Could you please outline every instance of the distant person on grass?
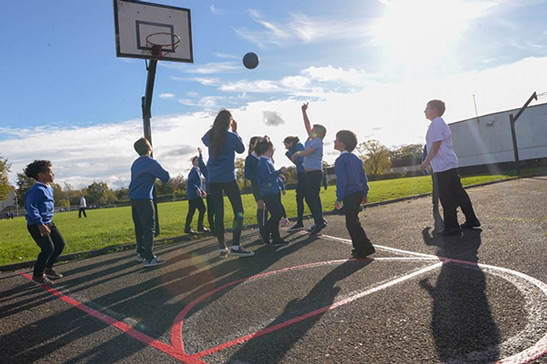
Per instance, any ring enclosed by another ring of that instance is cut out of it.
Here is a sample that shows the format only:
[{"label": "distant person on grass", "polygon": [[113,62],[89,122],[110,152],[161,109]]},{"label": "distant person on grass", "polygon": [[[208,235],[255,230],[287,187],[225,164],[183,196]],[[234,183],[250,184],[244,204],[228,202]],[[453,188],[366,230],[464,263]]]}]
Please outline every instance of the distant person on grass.
[{"label": "distant person on grass", "polygon": [[165,183],[169,181],[170,177],[169,173],[156,160],[151,157],[152,152],[152,148],[149,142],[146,138],[140,138],[134,144],[134,149],[140,155],[134,162],[131,167],[131,179],[128,196],[131,200],[132,210],[132,216],[135,228],[137,247],[137,261],[143,261],[145,267],[152,267],[165,263],[153,254],[155,226],[155,209],[153,201],[153,191],[155,182],[157,178]]},{"label": "distant person on grass", "polygon": [[54,174],[52,170],[51,162],[47,160],[35,160],[26,167],[25,171],[25,175],[36,180],[36,183],[25,193],[25,203],[27,226],[29,233],[41,250],[34,266],[33,276],[32,281],[38,285],[48,285],[52,283],[49,279],[54,279],[63,278],[62,274],[56,272],[53,268],[57,258],[62,252],[65,246],[65,241],[58,229],[52,221],[54,213],[54,205],[53,188],[49,185],[54,182]]},{"label": "distant person on grass", "polygon": [[310,235],[318,235],[327,225],[326,219],[324,221],[320,195],[320,191],[323,178],[322,166],[323,150],[323,139],[326,134],[326,129],[323,125],[317,124],[311,125],[310,121],[307,114],[308,103],[304,103],[301,107],[305,127],[308,134],[308,137],[305,143],[305,150],[294,153],[291,159],[295,162],[299,157],[303,157],[303,165],[306,175],[305,179],[306,187],[305,198],[314,220],[314,225],[309,229]]},{"label": "distant person on grass", "polygon": [[199,158],[198,159],[199,163],[199,167],[201,172],[205,178],[205,186],[207,209],[207,216],[210,230],[213,235],[216,236],[215,231],[215,212],[214,205],[212,197],[210,193],[209,180],[208,169],[203,159],[202,152],[202,148],[198,147]]},{"label": "distant person on grass", "polygon": [[[444,229],[438,233],[444,236],[459,234],[461,233],[461,228],[468,229],[481,226],[480,222],[476,216],[470,199],[466,191],[462,186],[458,172],[458,159],[454,152],[452,142],[450,129],[441,117],[444,113],[446,109],[444,101],[438,100],[432,100],[427,103],[424,113],[427,119],[431,121],[426,134],[427,155],[420,168],[425,171],[430,163],[436,178],[439,198],[443,207],[444,221]],[[460,207],[465,216],[466,220],[462,225],[458,225],[457,212],[458,205]]]},{"label": "distant person on grass", "polygon": [[292,158],[295,153],[304,151],[305,149],[297,136],[287,136],[284,140],[284,144],[287,151],[285,155],[295,164],[297,173],[296,199],[297,205],[297,222],[287,230],[289,231],[298,231],[303,229],[304,203],[306,187],[305,176],[306,178],[306,171],[302,164],[303,164],[303,157],[298,157],[293,160]]},{"label": "distant person on grass", "polygon": [[[224,259],[230,255],[246,257],[253,256],[255,252],[244,249],[240,244],[241,233],[244,217],[244,212],[239,187],[236,181],[235,160],[235,153],[244,153],[245,147],[241,138],[237,133],[237,123],[233,118],[230,111],[223,109],[216,115],[212,128],[202,137],[202,141],[208,148],[209,153],[208,170],[209,185],[215,209],[215,232],[218,240],[220,252],[219,257]],[[229,252],[224,241],[224,193],[229,199],[234,213],[232,246]]]},{"label": "distant person on grass", "polygon": [[341,130],[336,134],[336,138],[334,144],[334,148],[341,152],[340,156],[336,159],[334,168],[337,180],[336,185],[336,193],[337,199],[335,203],[335,209],[340,210],[342,202],[346,223],[346,227],[351,237],[353,247],[352,254],[352,258],[364,258],[376,252],[366,234],[359,219],[360,205],[367,203],[367,198],[369,189],[368,182],[362,160],[352,153],[357,144],[357,137],[352,131],[346,130]]},{"label": "distant person on grass", "polygon": [[188,210],[184,232],[188,234],[197,234],[197,232],[191,229],[192,220],[196,209],[199,211],[197,229],[198,232],[207,232],[208,230],[203,225],[204,218],[206,210],[203,200],[207,195],[202,186],[202,174],[199,165],[199,156],[194,156],[192,159],[192,168],[188,174],[187,185],[187,190]]},{"label": "distant person on grass", "polygon": [[258,184],[260,188],[260,193],[265,203],[267,208],[271,215],[264,229],[262,238],[265,243],[270,243],[269,238],[269,234],[272,237],[271,246],[278,246],[287,245],[288,243],[280,237],[279,226],[280,219],[282,218],[284,209],[280,197],[280,187],[277,179],[286,180],[282,173],[286,170],[283,166],[281,169],[276,170],[273,163],[272,159],[275,149],[269,138],[260,138],[256,144],[255,148],[256,154],[260,157],[257,169]]},{"label": "distant person on grass", "polygon": [[81,194],[80,197],[80,203],[79,208],[78,217],[81,218],[82,212],[85,218],[87,217],[86,211],[87,203],[86,205],[86,200],[83,194]]}]

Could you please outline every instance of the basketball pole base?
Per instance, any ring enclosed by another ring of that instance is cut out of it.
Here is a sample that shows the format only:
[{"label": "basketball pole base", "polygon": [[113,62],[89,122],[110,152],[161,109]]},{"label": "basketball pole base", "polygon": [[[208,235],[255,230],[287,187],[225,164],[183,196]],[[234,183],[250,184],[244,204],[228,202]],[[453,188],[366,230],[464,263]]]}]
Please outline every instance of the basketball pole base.
[{"label": "basketball pole base", "polygon": [[[150,59],[147,68],[147,79],[145,92],[145,96],[142,97],[141,101],[143,120],[144,137],[149,141],[150,145],[152,145],[151,125],[151,107],[154,87],[157,64],[158,61],[154,59]],[[156,189],[153,189],[153,200],[155,211],[155,236],[159,236],[160,232],[158,210],[157,206]],[[151,156],[153,158],[153,152]]]}]

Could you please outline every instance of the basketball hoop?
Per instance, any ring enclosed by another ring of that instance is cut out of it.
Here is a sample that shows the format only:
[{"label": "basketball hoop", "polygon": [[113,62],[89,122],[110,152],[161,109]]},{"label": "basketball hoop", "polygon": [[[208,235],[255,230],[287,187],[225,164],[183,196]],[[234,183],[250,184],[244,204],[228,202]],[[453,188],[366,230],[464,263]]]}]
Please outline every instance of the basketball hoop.
[{"label": "basketball hoop", "polygon": [[150,52],[153,57],[161,58],[170,53],[174,53],[181,40],[179,36],[173,33],[165,32],[157,32],[149,34],[146,38],[146,45],[150,48]]}]

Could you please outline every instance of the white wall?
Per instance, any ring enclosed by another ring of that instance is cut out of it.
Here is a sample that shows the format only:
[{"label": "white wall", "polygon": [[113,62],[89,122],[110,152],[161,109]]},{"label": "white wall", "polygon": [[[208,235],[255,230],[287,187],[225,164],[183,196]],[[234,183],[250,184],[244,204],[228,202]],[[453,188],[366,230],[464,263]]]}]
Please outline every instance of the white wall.
[{"label": "white wall", "polygon": [[[509,118],[509,114],[516,115],[519,109],[506,111],[477,117],[449,124],[452,134],[454,149],[458,158],[460,167],[506,162],[514,161],[514,155]],[[547,103],[526,108],[515,124],[516,134],[520,160],[524,160],[540,158],[547,158]]]}]

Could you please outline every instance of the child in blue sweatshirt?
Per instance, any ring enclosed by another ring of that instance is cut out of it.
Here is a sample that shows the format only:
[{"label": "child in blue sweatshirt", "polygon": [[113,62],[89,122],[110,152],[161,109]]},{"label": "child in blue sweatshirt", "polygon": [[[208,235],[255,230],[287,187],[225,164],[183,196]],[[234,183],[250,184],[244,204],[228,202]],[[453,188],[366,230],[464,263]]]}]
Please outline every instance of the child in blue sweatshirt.
[{"label": "child in blue sweatshirt", "polygon": [[152,267],[165,263],[153,254],[154,237],[155,229],[155,209],[153,201],[153,191],[155,182],[158,177],[164,183],[169,181],[170,175],[156,160],[151,157],[152,152],[152,148],[149,142],[146,138],[140,138],[134,144],[134,149],[140,155],[134,162],[131,167],[131,179],[128,196],[131,200],[132,208],[132,216],[135,228],[137,247],[137,261],[144,261],[144,267]]},{"label": "child in blue sweatshirt", "polygon": [[56,279],[61,278],[64,276],[52,269],[57,258],[62,252],[65,246],[65,242],[59,230],[52,221],[54,213],[54,207],[53,188],[49,185],[54,182],[54,174],[51,167],[51,162],[47,160],[36,160],[25,168],[25,175],[36,180],[36,183],[25,193],[25,203],[27,226],[29,233],[41,250],[34,266],[32,282],[38,285],[48,285],[52,283],[49,279]]},{"label": "child in blue sweatshirt", "polygon": [[257,169],[258,184],[260,188],[261,195],[271,216],[270,217],[264,229],[266,234],[263,238],[269,243],[268,234],[272,236],[272,246],[279,246],[289,244],[285,241],[280,237],[279,226],[279,222],[283,214],[284,209],[281,203],[280,194],[280,188],[278,179],[285,180],[285,176],[282,174],[285,170],[284,166],[278,170],[275,169],[272,159],[275,149],[269,138],[262,138],[256,143],[255,150],[256,154],[260,157]]},{"label": "child in blue sweatshirt", "polygon": [[351,237],[353,247],[352,254],[352,258],[365,258],[376,251],[367,236],[362,226],[358,216],[361,203],[366,204],[369,187],[368,189],[368,180],[364,169],[362,160],[352,153],[357,144],[357,137],[352,131],[346,130],[341,130],[336,134],[336,138],[334,144],[334,148],[342,153],[335,161],[335,172],[337,179],[336,185],[337,187],[335,208],[340,209],[343,202],[346,226]]},{"label": "child in blue sweatshirt", "polygon": [[187,190],[188,210],[184,232],[188,234],[197,234],[197,232],[191,229],[191,223],[196,209],[199,211],[197,228],[198,232],[204,232],[208,231],[203,225],[206,208],[203,200],[207,195],[202,186],[202,174],[199,165],[199,156],[194,156],[192,159],[192,168],[188,174],[187,185]]},{"label": "child in blue sweatshirt", "polygon": [[198,157],[200,171],[203,175],[205,179],[205,186],[207,210],[207,216],[211,232],[215,237],[215,232],[214,228],[215,224],[215,212],[213,200],[210,191],[208,173],[208,169],[204,162],[202,154],[202,149],[198,147],[199,159]]},{"label": "child in blue sweatshirt", "polygon": [[264,226],[268,218],[265,204],[260,193],[257,177],[257,169],[259,160],[259,156],[256,155],[255,148],[257,141],[262,137],[258,136],[254,136],[250,139],[248,155],[245,160],[244,175],[251,183],[251,190],[257,206],[257,223],[259,228],[261,240],[266,244],[268,239],[263,239],[264,235]]},{"label": "child in blue sweatshirt", "polygon": [[304,201],[306,188],[305,181],[306,171],[303,165],[303,157],[298,157],[293,162],[292,158],[295,153],[304,151],[305,149],[303,144],[299,140],[298,136],[287,136],[284,140],[284,144],[287,151],[285,154],[296,166],[297,176],[296,199],[297,205],[297,222],[288,231],[298,231],[304,229],[303,221],[304,211]]}]

